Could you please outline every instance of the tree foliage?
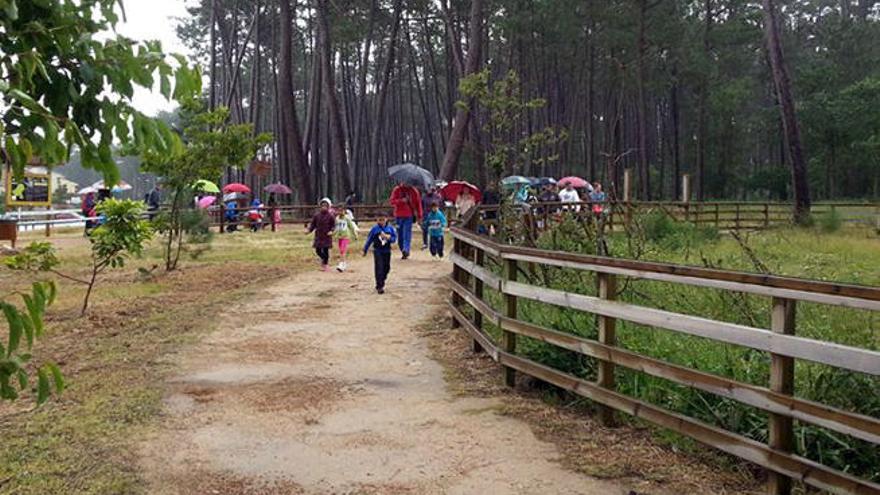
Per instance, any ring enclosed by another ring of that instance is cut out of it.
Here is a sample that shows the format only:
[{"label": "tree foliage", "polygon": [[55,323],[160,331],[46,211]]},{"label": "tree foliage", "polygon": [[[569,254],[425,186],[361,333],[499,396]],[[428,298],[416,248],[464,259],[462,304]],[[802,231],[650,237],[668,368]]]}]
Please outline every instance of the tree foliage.
[{"label": "tree foliage", "polygon": [[170,153],[180,148],[180,140],[166,125],[135,110],[130,104],[136,87],[152,88],[156,82],[165,98],[189,99],[201,91],[201,75],[181,55],[166,55],[158,41],[137,42],[118,35],[101,40],[95,35],[113,29],[119,21],[123,6],[121,0],[0,0],[0,109],[0,135],[7,159],[17,173],[35,159],[51,165],[66,163],[74,147],[79,149],[84,167],[100,171],[110,183],[119,179],[112,153],[113,143],[127,144],[145,152]]},{"label": "tree foliage", "polygon": [[185,104],[180,115],[184,123],[183,138],[184,146],[174,153],[158,153],[150,150],[143,154],[142,167],[144,171],[160,176],[163,184],[171,195],[171,208],[161,214],[157,221],[158,229],[166,236],[165,251],[166,270],[176,270],[186,235],[200,229],[202,223],[185,218],[184,212],[192,205],[194,183],[201,179],[218,182],[228,168],[241,169],[253,160],[258,150],[271,141],[272,137],[268,134],[255,135],[252,124],[230,124],[230,110],[222,107],[212,111],[206,111],[200,102],[193,101]]},{"label": "tree foliage", "polygon": [[[19,293],[24,309],[5,301],[0,300],[0,309],[3,313],[7,328],[5,343],[0,341],[0,399],[13,401],[18,398],[20,391],[27,390],[32,382],[29,367],[32,357],[32,351],[36,340],[44,336],[44,317],[47,307],[54,302],[56,294],[55,284],[49,282],[33,283],[30,293]],[[55,393],[61,393],[66,385],[58,366],[53,363],[46,363],[36,368],[37,379],[35,397],[38,404],[44,403],[51,395],[53,381]]]},{"label": "tree foliage", "polygon": [[59,261],[55,248],[51,243],[43,242],[32,243],[21,252],[4,260],[7,267],[11,269],[33,272],[48,272],[65,279],[85,286],[86,290],[83,301],[81,315],[86,315],[91,295],[100,275],[108,269],[122,268],[129,257],[142,255],[146,243],[153,237],[153,227],[143,218],[144,206],[142,202],[127,200],[108,199],[101,202],[96,208],[98,214],[103,220],[101,225],[91,231],[89,239],[91,246],[91,266],[88,278],[80,278],[58,271]]},{"label": "tree foliage", "polygon": [[[487,135],[493,137],[486,152],[486,163],[494,173],[496,181],[506,174],[522,173],[530,167],[541,172],[559,159],[558,146],[567,139],[567,132],[549,126],[526,135],[515,132],[516,127],[529,111],[544,108],[548,102],[542,98],[525,99],[522,93],[522,85],[519,77],[515,71],[509,70],[502,79],[492,81],[490,69],[485,69],[463,79],[460,84],[460,90],[463,95],[474,101],[477,107],[485,110],[488,114],[483,127]],[[460,100],[457,105],[467,109],[468,103]]]}]

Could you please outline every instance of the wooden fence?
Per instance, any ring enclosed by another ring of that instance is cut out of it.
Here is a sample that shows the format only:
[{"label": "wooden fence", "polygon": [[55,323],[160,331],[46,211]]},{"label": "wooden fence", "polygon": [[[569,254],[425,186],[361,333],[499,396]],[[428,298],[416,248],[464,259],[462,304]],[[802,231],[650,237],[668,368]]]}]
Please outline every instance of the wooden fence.
[{"label": "wooden fence", "polygon": [[[836,494],[880,494],[880,486],[794,454],[793,420],[811,424],[880,445],[880,420],[800,398],[794,395],[794,365],[800,359],[875,376],[880,375],[880,352],[796,336],[795,313],[798,301],[880,312],[880,288],[583,255],[504,245],[475,232],[478,217],[476,207],[462,225],[451,228],[454,241],[450,307],[454,326],[463,328],[473,339],[475,350],[483,350],[501,365],[506,383],[512,387],[517,371],[597,402],[603,422],[613,423],[613,411],[620,411],[673,431],[769,470],[769,494],[789,494],[792,479]],[[616,345],[616,322],[620,320],[753,349],[770,354],[770,378],[768,386],[756,386],[629,351]],[[765,411],[769,416],[769,441],[765,444],[616,391],[614,367],[621,367],[725,398]],[[619,278],[640,279],[764,296],[770,298],[770,329],[758,328],[616,301]],[[598,318],[598,340],[592,340],[536,325],[519,318],[518,301],[529,300],[593,314]],[[517,355],[517,336],[527,337],[596,359],[598,367],[597,381],[588,381]],[[598,297],[571,293],[521,282],[517,277],[526,264],[590,271],[598,276]],[[484,295],[488,287],[502,296],[503,306],[499,311]],[[486,330],[487,323],[500,331],[500,339],[493,339]],[[503,267],[501,274],[490,267]]]},{"label": "wooden fence", "polygon": [[[793,206],[789,203],[766,202],[611,202],[603,204],[607,229],[620,228],[629,222],[634,215],[654,211],[661,212],[678,222],[687,222],[702,226],[710,226],[722,231],[759,230],[791,225]],[[842,223],[851,224],[859,224],[880,227],[880,204],[874,203],[815,203],[810,211],[815,218],[820,218],[825,215],[834,212]],[[573,204],[555,203],[531,203],[527,210],[532,229],[539,230],[560,220],[562,212],[583,217],[591,216],[592,204],[587,202]]]}]

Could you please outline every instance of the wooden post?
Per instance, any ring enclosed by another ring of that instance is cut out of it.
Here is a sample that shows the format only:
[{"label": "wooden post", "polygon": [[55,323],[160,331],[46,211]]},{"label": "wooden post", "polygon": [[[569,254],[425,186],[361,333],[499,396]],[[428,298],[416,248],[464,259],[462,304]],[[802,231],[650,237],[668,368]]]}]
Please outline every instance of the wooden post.
[{"label": "wooden post", "polygon": [[625,228],[630,228],[632,217],[631,191],[632,183],[631,174],[631,169],[627,168],[624,171],[624,189],[623,193],[624,223]]},{"label": "wooden post", "polygon": [[50,204],[48,208],[49,213],[47,215],[45,227],[45,237],[49,238],[50,236],[51,238],[51,224],[50,222],[54,219],[54,215],[51,213],[52,209],[52,205]]},{"label": "wooden post", "polygon": [[[604,316],[598,316],[598,338],[600,343],[610,346],[616,346],[616,319]],[[615,274],[598,273],[598,294],[600,299],[611,300],[616,299],[617,284]],[[600,360],[598,368],[597,383],[600,387],[615,390],[614,364],[608,361]],[[602,424],[610,427],[616,425],[614,410],[606,406],[599,406],[599,417]]]},{"label": "wooden post", "polygon": [[[459,265],[453,264],[453,270],[452,277],[455,282],[460,284],[462,279],[461,273],[462,271]],[[452,302],[454,307],[460,308],[462,304],[462,298],[454,290],[452,293]],[[461,241],[457,238],[453,240],[453,252],[459,255],[462,255],[462,250]],[[456,318],[452,316],[452,328],[455,329],[461,326]]]},{"label": "wooden post", "polygon": [[271,223],[271,232],[276,232],[277,228],[275,220],[275,212],[278,211],[277,206],[276,208],[272,208],[269,212],[270,219]]},{"label": "wooden post", "polygon": [[769,204],[765,202],[764,207],[764,227],[765,229],[769,228],[770,223],[769,214]]},{"label": "wooden post", "polygon": [[[502,334],[502,345],[503,351],[511,354],[515,353],[516,347],[516,334],[505,329]],[[516,319],[518,315],[517,304],[517,297],[509,294],[505,294],[505,304],[506,316],[512,319]],[[517,261],[512,259],[506,260],[506,279],[509,281],[516,281],[518,273]],[[515,370],[508,367],[504,367],[504,378],[506,386],[515,387]]]},{"label": "wooden post", "polygon": [[720,223],[720,204],[716,203],[715,206],[715,223],[716,229],[720,229],[721,228]]},{"label": "wooden post", "polygon": [[[794,395],[794,358],[775,354],[771,354],[770,383],[770,389],[775,392],[787,395]],[[769,446],[773,449],[788,453],[793,451],[794,446],[793,425],[792,418],[784,415],[769,413]],[[772,302],[771,331],[778,334],[795,335],[796,300],[774,297]],[[771,471],[768,480],[768,495],[789,495],[791,491],[791,478]]]},{"label": "wooden post", "polygon": [[219,234],[223,234],[225,230],[225,206],[226,205],[221,202],[219,212],[220,217],[219,218]]},{"label": "wooden post", "polygon": [[740,228],[740,204],[736,202],[735,213],[735,229],[738,231]]},{"label": "wooden post", "polygon": [[684,203],[688,203],[691,195],[690,188],[690,174],[683,174],[681,179],[682,181],[681,196],[681,201]]},{"label": "wooden post", "polygon": [[[474,277],[474,293],[476,298],[482,301],[484,296],[484,282],[478,277]],[[479,267],[484,267],[484,262],[485,253],[482,249],[474,248],[475,252],[475,264]],[[474,324],[477,329],[481,331],[483,330],[483,314],[475,309],[474,312]],[[474,352],[481,352],[483,349],[475,338],[472,342],[472,347]]]}]

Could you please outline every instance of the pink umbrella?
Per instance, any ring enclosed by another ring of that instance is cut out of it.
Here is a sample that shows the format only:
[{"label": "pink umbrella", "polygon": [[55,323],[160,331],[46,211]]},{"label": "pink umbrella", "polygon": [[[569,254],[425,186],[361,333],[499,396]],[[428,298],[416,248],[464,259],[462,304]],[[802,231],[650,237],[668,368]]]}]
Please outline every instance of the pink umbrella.
[{"label": "pink umbrella", "polygon": [[265,187],[264,191],[268,193],[287,195],[288,194],[292,194],[293,192],[289,187],[283,184],[279,183],[274,183],[276,184],[271,184]]},{"label": "pink umbrella", "polygon": [[217,199],[216,196],[205,196],[198,201],[198,207],[201,209],[206,209],[210,206],[215,203]]},{"label": "pink umbrella", "polygon": [[570,182],[574,188],[579,189],[588,187],[589,183],[584,179],[579,177],[574,176],[571,176],[560,179],[557,184],[561,187],[567,186]]},{"label": "pink umbrella", "polygon": [[238,193],[249,194],[252,190],[247,186],[240,183],[231,183],[222,188],[222,192],[225,194],[234,193]]}]

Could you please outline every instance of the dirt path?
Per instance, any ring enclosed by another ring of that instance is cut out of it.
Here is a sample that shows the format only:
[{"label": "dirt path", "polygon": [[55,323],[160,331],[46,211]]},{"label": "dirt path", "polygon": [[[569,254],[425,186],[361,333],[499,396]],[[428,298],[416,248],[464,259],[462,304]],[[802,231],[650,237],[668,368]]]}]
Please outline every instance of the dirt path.
[{"label": "dirt path", "polygon": [[442,308],[440,277],[449,271],[449,264],[432,261],[421,251],[407,262],[394,259],[387,295],[377,296],[372,289],[372,258],[356,261],[348,274],[308,272],[265,290],[256,302],[245,304],[218,319],[226,322],[200,344],[173,359],[180,370],[170,386],[161,429],[143,446],[142,465],[152,493],[463,494],[621,494],[624,489],[565,470],[558,463],[555,447],[537,440],[525,423],[499,414],[500,404],[496,399],[456,398],[447,391],[441,367],[428,357],[428,349],[413,329]]}]

